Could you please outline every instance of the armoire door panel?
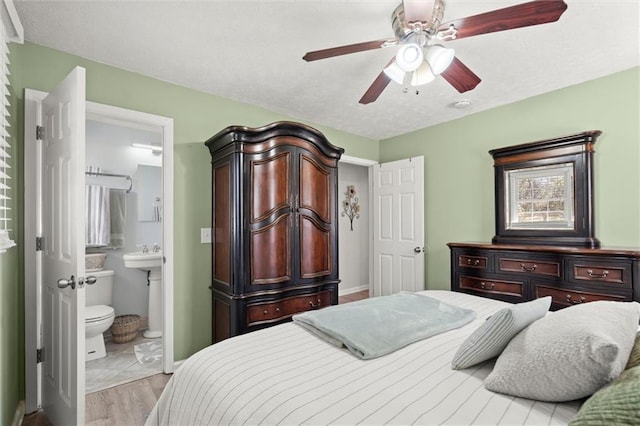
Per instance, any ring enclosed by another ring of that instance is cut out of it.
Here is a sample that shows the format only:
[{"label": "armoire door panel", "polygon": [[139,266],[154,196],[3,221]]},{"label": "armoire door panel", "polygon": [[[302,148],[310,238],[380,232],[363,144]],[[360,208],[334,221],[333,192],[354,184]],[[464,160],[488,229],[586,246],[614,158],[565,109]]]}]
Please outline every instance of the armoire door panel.
[{"label": "armoire door panel", "polygon": [[230,286],[231,278],[231,218],[230,197],[231,167],[230,163],[227,163],[213,169],[214,211],[213,213],[214,241],[212,253],[213,261],[213,276],[214,280]]},{"label": "armoire door panel", "polygon": [[309,217],[300,216],[299,223],[300,231],[300,274],[303,279],[329,275],[332,273],[331,245],[332,237],[332,233],[331,229],[326,229]]},{"label": "armoire door panel", "polygon": [[299,207],[307,209],[313,212],[322,220],[327,223],[331,222],[331,210],[330,208],[333,204],[332,192],[334,189],[331,184],[331,172],[325,168],[311,157],[301,154],[300,159]]},{"label": "armoire door panel", "polygon": [[263,220],[278,210],[284,208],[291,208],[290,186],[291,172],[291,152],[284,152],[277,155],[264,159],[251,161],[249,166],[251,179],[250,192],[250,199],[251,223],[256,223]]},{"label": "armoire door panel", "polygon": [[272,223],[260,229],[251,231],[250,239],[251,255],[250,260],[251,276],[250,285],[272,284],[289,281],[292,275],[291,268],[291,215],[287,214],[280,217]]}]

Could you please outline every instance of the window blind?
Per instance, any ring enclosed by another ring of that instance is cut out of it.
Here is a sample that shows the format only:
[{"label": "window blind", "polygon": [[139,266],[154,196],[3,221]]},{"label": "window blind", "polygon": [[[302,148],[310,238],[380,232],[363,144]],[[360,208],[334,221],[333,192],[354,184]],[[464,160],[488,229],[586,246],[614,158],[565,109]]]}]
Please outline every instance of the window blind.
[{"label": "window blind", "polygon": [[2,64],[0,88],[1,92],[0,123],[0,253],[4,253],[8,249],[17,245],[10,237],[12,230],[12,208],[16,202],[12,200],[12,191],[11,184],[13,175],[11,153],[10,111],[9,42],[23,42],[23,29],[21,25],[14,5],[11,0],[2,0],[2,30],[0,34],[0,55]]}]

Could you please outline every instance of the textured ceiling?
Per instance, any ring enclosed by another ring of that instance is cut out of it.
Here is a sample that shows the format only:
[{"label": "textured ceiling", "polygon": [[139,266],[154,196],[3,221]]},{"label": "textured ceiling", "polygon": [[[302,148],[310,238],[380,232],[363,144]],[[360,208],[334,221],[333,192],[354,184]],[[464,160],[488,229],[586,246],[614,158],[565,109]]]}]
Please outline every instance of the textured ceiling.
[{"label": "textured ceiling", "polygon": [[[393,37],[389,16],[400,1],[339,1],[335,0],[245,1],[186,0],[176,1],[70,1],[14,0],[25,31],[26,40],[194,89],[259,106],[284,114],[378,140],[409,132],[640,65],[640,2],[633,0],[622,1],[565,0],[569,8],[556,23],[478,36],[446,43],[456,49],[456,55],[483,80],[475,90],[461,95],[441,78],[421,88],[419,95],[403,93],[401,87],[392,82],[374,104],[362,105],[357,102],[395,52],[395,46],[307,63],[301,59],[305,52],[359,42]],[[451,20],[525,2],[515,1],[448,0],[444,21]],[[450,107],[452,103],[462,99],[471,101],[471,106],[461,110]]]}]

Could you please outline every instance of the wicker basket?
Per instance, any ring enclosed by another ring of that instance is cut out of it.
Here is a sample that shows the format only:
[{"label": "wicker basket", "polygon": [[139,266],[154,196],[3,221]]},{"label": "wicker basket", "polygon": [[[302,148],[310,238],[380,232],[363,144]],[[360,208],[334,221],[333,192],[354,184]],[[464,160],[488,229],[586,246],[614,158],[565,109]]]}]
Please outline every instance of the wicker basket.
[{"label": "wicker basket", "polygon": [[134,340],[137,336],[137,331],[140,325],[141,315],[129,314],[115,317],[113,325],[111,327],[111,331],[114,343],[125,343]]}]

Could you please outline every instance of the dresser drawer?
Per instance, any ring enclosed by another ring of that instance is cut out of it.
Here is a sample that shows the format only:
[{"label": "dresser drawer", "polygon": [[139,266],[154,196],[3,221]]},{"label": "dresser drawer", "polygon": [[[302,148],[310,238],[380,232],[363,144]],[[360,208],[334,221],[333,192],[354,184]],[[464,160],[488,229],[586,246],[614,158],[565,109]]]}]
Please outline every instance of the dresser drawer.
[{"label": "dresser drawer", "polygon": [[617,262],[598,259],[572,259],[568,262],[569,268],[569,280],[581,284],[590,284],[588,283],[603,285],[614,286],[618,288],[628,289],[632,289],[632,272],[631,265]]},{"label": "dresser drawer", "polygon": [[460,276],[459,281],[459,288],[465,290],[472,290],[476,292],[498,294],[515,297],[524,297],[524,288],[523,283],[510,281],[486,279],[464,276]]},{"label": "dresser drawer", "polygon": [[591,292],[587,292],[576,290],[559,288],[541,285],[535,285],[535,292],[536,298],[551,296],[552,298],[552,303],[561,307],[571,306],[577,304],[600,300],[617,301],[626,301],[626,296]]},{"label": "dresser drawer", "polygon": [[487,269],[488,257],[484,256],[476,255],[458,255],[458,266],[461,267],[468,268]]},{"label": "dresser drawer", "polygon": [[286,298],[272,302],[260,303],[248,305],[246,312],[248,325],[253,325],[267,321],[271,322],[281,320],[301,312],[326,307],[331,305],[332,295],[332,291],[323,291],[317,293],[295,296]]},{"label": "dresser drawer", "polygon": [[533,275],[549,276],[559,278],[561,275],[561,265],[560,261],[550,260],[539,260],[528,258],[527,259],[508,256],[498,256],[497,260],[499,272],[518,273]]}]

